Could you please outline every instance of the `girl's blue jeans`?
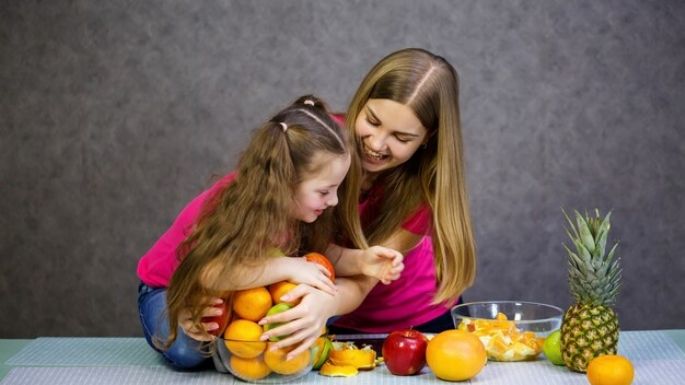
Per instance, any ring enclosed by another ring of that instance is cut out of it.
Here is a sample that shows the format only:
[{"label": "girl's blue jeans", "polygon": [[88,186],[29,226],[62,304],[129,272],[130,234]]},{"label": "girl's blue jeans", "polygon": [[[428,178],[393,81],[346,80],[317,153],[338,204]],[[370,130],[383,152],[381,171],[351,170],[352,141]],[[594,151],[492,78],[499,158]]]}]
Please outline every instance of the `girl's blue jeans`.
[{"label": "girl's blue jeans", "polygon": [[190,370],[211,367],[212,359],[201,352],[201,342],[195,340],[187,336],[180,327],[177,333],[177,338],[168,350],[163,351],[154,344],[154,339],[165,341],[169,334],[169,329],[168,320],[166,312],[166,288],[153,288],[141,283],[138,292],[138,303],[139,315],[145,337],[149,345],[161,354],[170,365],[179,370]]}]

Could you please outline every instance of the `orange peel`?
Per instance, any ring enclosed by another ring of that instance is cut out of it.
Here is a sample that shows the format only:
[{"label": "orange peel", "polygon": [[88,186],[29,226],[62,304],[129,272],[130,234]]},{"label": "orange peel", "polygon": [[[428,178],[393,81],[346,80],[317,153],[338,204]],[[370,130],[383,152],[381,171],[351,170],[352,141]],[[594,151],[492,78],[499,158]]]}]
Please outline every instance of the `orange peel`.
[{"label": "orange peel", "polygon": [[319,371],[321,375],[333,377],[350,377],[354,376],[358,374],[358,370],[355,366],[349,365],[335,365],[329,362],[325,362],[321,367]]},{"label": "orange peel", "polygon": [[333,347],[329,354],[328,361],[332,364],[338,366],[352,366],[358,369],[373,369],[376,365],[376,352],[368,345],[360,349],[352,342],[333,342]]}]

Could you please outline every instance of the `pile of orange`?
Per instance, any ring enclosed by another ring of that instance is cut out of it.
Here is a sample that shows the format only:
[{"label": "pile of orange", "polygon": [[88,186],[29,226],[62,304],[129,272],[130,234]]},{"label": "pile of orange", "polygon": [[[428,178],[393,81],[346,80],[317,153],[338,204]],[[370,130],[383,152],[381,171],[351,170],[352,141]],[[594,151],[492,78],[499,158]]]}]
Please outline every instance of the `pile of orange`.
[{"label": "pile of orange", "polygon": [[[286,355],[291,349],[271,349],[271,342],[259,341],[264,329],[256,322],[265,316],[275,301],[270,292],[264,286],[235,292],[233,298],[233,311],[236,316],[227,327],[224,333],[224,342],[231,355],[229,364],[232,373],[238,377],[248,381],[254,381],[264,378],[273,372],[283,375],[288,375],[296,373],[307,367],[311,360],[310,350],[306,350],[290,360],[285,360]],[[275,288],[272,292],[276,293],[276,300],[285,293],[282,288],[292,285],[288,283],[279,285],[280,289]]]},{"label": "pile of orange", "polygon": [[[304,369],[311,363],[312,359],[310,350],[306,350],[289,360],[284,359],[292,348],[280,349],[270,349],[272,342],[259,341],[264,329],[257,322],[263,318],[275,304],[283,303],[282,297],[298,285],[287,281],[281,281],[265,287],[260,287],[233,292],[232,300],[233,318],[223,333],[225,346],[232,353],[229,364],[232,373],[238,377],[248,381],[255,381],[266,377],[273,372],[283,375],[289,375],[297,373]],[[327,258],[320,254],[310,253],[305,258],[309,261],[324,265],[334,277],[333,266]],[[285,303],[295,306],[298,300]]]}]

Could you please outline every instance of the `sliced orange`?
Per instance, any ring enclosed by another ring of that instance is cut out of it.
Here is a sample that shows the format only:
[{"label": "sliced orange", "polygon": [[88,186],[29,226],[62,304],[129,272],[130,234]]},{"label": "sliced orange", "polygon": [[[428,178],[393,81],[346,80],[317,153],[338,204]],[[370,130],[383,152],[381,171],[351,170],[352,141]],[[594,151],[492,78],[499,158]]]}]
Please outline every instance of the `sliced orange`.
[{"label": "sliced orange", "polygon": [[333,347],[330,352],[328,359],[332,364],[339,366],[353,366],[358,369],[372,369],[375,367],[376,359],[376,353],[370,346],[366,346],[360,349],[352,342],[333,342]]},{"label": "sliced orange", "polygon": [[324,363],[319,372],[321,375],[335,377],[349,377],[354,376],[358,374],[358,370],[355,366],[349,365],[335,365],[327,362]]}]

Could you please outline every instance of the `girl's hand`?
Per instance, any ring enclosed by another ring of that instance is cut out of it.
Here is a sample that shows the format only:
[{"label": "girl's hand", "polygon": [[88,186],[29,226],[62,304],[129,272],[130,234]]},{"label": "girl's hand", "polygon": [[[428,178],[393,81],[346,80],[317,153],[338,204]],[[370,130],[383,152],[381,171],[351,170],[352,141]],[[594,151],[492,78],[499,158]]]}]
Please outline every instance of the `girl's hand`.
[{"label": "girl's hand", "polygon": [[286,359],[290,359],[309,348],[324,331],[326,322],[333,312],[332,306],[334,299],[330,294],[306,285],[301,284],[284,296],[284,300],[291,301],[301,297],[300,303],[291,309],[274,315],[264,317],[258,324],[262,325],[273,323],[283,323],[281,325],[263,333],[260,339],[264,341],[273,336],[286,336],[283,339],[273,344],[272,349],[287,347],[299,343],[297,347],[288,353]]},{"label": "girl's hand", "polygon": [[316,263],[309,262],[303,257],[296,257],[292,258],[288,258],[289,262],[286,268],[289,281],[299,284],[306,284],[323,291],[331,295],[335,295],[337,291],[335,284],[331,281],[328,270],[324,267]]},{"label": "girl's hand", "polygon": [[[186,335],[195,340],[200,341],[213,341],[216,337],[213,335],[209,334],[209,332],[218,330],[220,326],[217,322],[203,322],[198,325],[192,322],[191,313],[189,309],[184,309],[179,314],[178,323]],[[216,297],[212,297],[207,300],[207,305],[203,310],[201,316],[202,318],[207,317],[220,316],[224,311],[223,307],[216,307],[213,305],[220,305],[224,303],[223,299]]]},{"label": "girl's hand", "polygon": [[386,285],[399,278],[404,268],[403,260],[403,256],[399,251],[381,246],[373,246],[362,251],[362,256],[360,259],[360,269],[364,275],[376,278]]}]

